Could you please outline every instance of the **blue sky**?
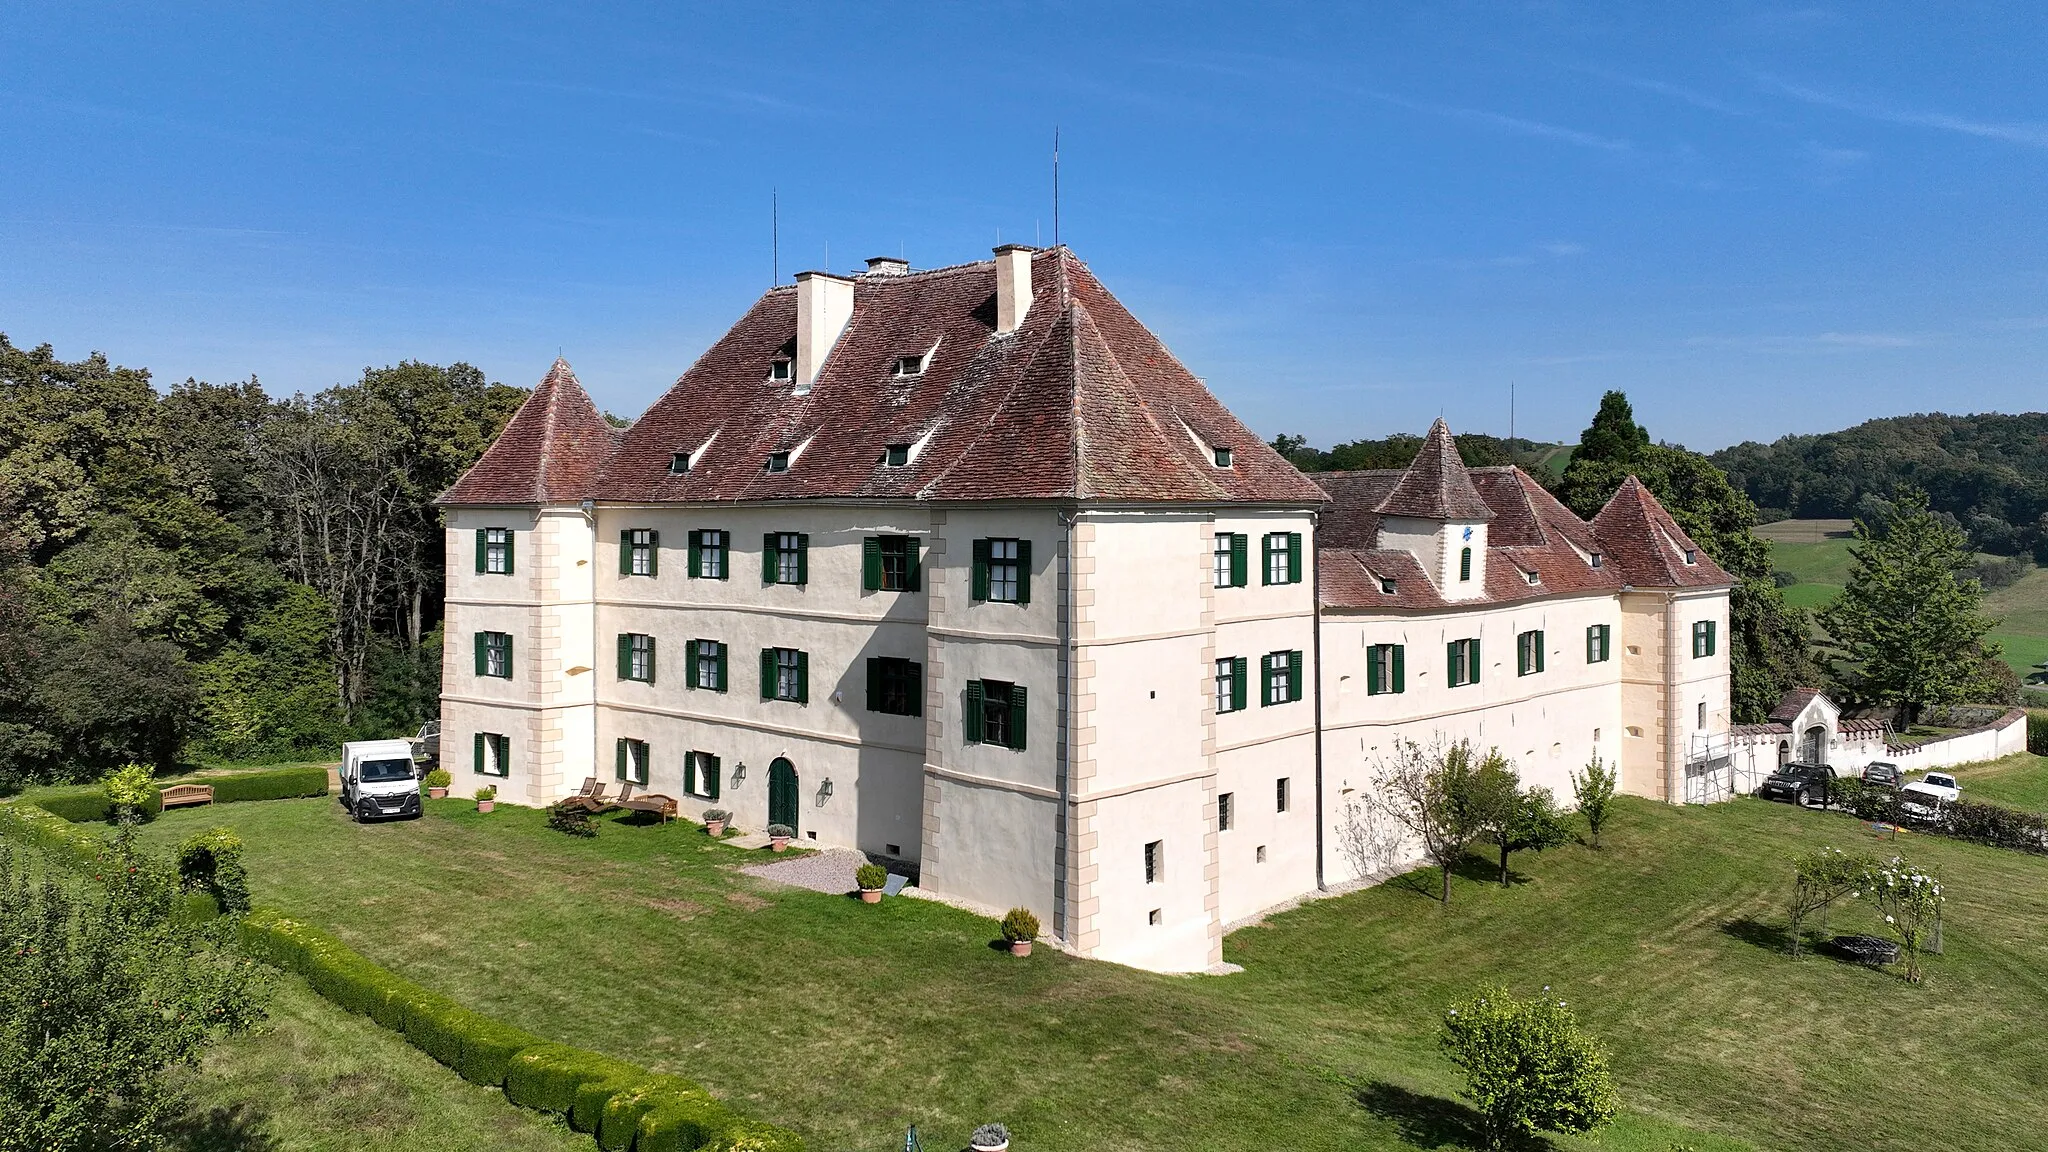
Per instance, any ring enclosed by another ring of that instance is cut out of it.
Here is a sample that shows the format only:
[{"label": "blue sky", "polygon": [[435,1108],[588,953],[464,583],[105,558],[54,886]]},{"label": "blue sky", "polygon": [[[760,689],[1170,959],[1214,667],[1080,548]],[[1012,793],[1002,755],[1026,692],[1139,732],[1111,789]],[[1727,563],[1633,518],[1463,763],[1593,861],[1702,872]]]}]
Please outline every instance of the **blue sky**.
[{"label": "blue sky", "polygon": [[1512,381],[1523,435],[1572,439],[1608,387],[1627,389],[1653,434],[1703,448],[1914,411],[2048,408],[2048,238],[2041,223],[2048,151],[2047,9],[2010,3],[1926,14],[1921,6],[1394,4],[1319,7],[867,4],[104,7],[15,1],[0,48],[0,332],[73,359],[95,349],[169,380],[261,378],[274,393],[317,389],[397,359],[468,360],[504,382],[531,385],[562,349],[603,407],[636,415],[770,282],[770,189],[781,190],[781,273],[901,252],[919,267],[983,258],[997,241],[1051,241],[1050,143],[1062,128],[1062,237],[1257,432],[1303,432],[1315,443],[1421,429],[1440,412],[1457,428],[1505,433]]}]

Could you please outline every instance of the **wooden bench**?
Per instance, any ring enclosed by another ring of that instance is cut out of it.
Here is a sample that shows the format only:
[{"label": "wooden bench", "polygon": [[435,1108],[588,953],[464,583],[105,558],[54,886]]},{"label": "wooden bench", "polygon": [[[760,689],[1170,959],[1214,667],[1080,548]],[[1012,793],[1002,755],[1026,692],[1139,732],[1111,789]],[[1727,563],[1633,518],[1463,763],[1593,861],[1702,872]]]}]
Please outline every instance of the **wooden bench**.
[{"label": "wooden bench", "polygon": [[162,789],[161,797],[162,807],[167,808],[189,805],[212,804],[214,797],[214,788],[210,785],[186,783],[173,785]]}]

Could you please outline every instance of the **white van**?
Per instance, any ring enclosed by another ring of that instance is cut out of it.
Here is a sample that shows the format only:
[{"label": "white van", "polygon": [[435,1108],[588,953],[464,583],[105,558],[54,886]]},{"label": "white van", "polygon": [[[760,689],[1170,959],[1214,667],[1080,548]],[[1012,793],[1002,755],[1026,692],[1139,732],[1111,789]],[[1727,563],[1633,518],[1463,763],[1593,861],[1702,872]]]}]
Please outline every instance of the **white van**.
[{"label": "white van", "polygon": [[349,742],[344,745],[340,774],[340,801],[354,820],[361,821],[386,817],[419,817],[423,812],[411,741],[403,739]]}]

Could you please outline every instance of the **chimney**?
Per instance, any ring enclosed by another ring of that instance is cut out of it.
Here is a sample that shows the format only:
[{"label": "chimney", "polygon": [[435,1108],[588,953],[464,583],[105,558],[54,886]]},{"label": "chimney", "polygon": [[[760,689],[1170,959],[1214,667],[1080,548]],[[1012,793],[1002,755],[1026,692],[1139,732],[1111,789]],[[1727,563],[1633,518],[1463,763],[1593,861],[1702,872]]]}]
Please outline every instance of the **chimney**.
[{"label": "chimney", "polygon": [[854,281],[819,270],[797,274],[797,346],[794,370],[794,392],[799,395],[808,393],[836,342],[851,319],[854,306]]},{"label": "chimney", "polygon": [[883,276],[905,275],[911,270],[907,259],[881,256],[869,258],[865,261],[868,275]]},{"label": "chimney", "polygon": [[1010,244],[994,248],[997,286],[997,322],[995,334],[1001,336],[1016,330],[1022,323],[1029,309],[1032,297],[1031,259],[1036,249],[1022,245]]}]

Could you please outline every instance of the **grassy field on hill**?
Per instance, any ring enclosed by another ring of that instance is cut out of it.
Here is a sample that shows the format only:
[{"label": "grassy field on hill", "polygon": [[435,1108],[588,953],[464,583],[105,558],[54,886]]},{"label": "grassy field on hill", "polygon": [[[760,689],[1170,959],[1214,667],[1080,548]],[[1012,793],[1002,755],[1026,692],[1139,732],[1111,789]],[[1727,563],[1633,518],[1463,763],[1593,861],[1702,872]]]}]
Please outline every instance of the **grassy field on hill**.
[{"label": "grassy field on hill", "polygon": [[[1576,845],[1515,861],[1520,883],[1503,891],[1475,861],[1446,910],[1404,881],[1309,905],[1228,937],[1225,957],[1246,969],[1231,977],[1165,977],[1045,952],[1020,962],[992,948],[993,922],[933,903],[896,898],[877,907],[746,878],[734,866],[760,856],[706,841],[697,827],[604,825],[592,842],[547,832],[538,812],[436,801],[424,821],[361,828],[328,799],[170,812],[145,832],[165,844],[208,824],[231,824],[245,836],[258,900],[329,926],[373,959],[463,1002],[545,1035],[695,1078],[752,1113],[802,1129],[816,1152],[901,1147],[904,1126],[917,1122],[929,1148],[959,1147],[974,1123],[999,1118],[1016,1130],[1018,1152],[1115,1149],[1404,1149],[1458,1144],[1468,1115],[1433,1033],[1444,1003],[1489,980],[1529,993],[1548,985],[1612,1051],[1627,1111],[1614,1129],[1559,1149],[1995,1149],[2025,1144],[2048,1120],[2038,1069],[2048,1065],[2047,1008],[2048,860],[1914,837],[1903,842],[1915,860],[1939,868],[1951,898],[1947,948],[1923,987],[1819,957],[1794,962],[1779,951],[1791,853],[1820,845],[1882,850],[1849,818],[1745,800],[1694,810],[1627,801],[1603,851]],[[375,1029],[290,1005],[289,1027],[221,1050],[222,1091],[271,1109],[315,1107],[268,1082],[296,1065],[332,1061]],[[321,1147],[387,1147],[386,1128],[333,1108]],[[365,1048],[362,1060],[394,1070],[387,1092],[406,1100],[415,1064]],[[1938,1078],[1942,1089],[1899,1107],[1900,1070]],[[1836,929],[1871,925],[1863,908],[1837,912]],[[475,1093],[444,1073],[449,1094]]]}]

